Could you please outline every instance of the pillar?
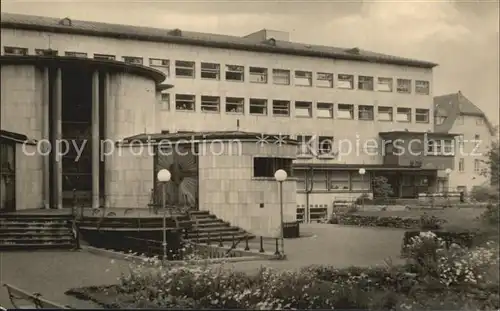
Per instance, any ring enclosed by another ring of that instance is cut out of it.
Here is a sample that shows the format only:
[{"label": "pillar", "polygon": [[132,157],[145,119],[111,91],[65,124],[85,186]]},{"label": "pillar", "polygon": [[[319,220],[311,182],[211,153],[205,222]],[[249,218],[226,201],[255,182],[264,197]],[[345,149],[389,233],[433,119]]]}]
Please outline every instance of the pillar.
[{"label": "pillar", "polygon": [[62,133],[62,70],[57,67],[53,88],[53,93],[54,97],[52,122],[54,135],[53,138],[52,148],[54,160],[53,171],[53,180],[54,202],[58,209],[63,208],[62,177],[62,156],[60,151],[56,149],[61,147]]},{"label": "pillar", "polygon": [[[104,126],[103,130],[105,139],[114,139],[113,127],[114,123],[114,102],[112,98],[111,82],[112,78],[110,74],[106,73],[105,77],[104,90],[104,117]],[[113,148],[107,143],[103,145],[108,149],[100,151],[108,156],[102,158],[105,160],[104,166],[104,192],[105,206],[109,208],[112,204],[110,190],[112,182],[111,174],[114,173],[109,169],[112,167],[112,163],[113,155],[109,155],[110,148]]]},{"label": "pillar", "polygon": [[92,77],[92,106],[91,110],[92,116],[91,122],[92,136],[92,208],[100,208],[99,180],[100,154],[99,119],[99,73],[95,71]]},{"label": "pillar", "polygon": [[[42,114],[42,139],[46,141],[50,141],[50,115],[49,111],[50,103],[50,80],[49,69],[48,67],[44,69],[43,84],[43,91]],[[49,210],[50,206],[50,155],[44,155],[43,160],[43,194],[44,208]]]}]

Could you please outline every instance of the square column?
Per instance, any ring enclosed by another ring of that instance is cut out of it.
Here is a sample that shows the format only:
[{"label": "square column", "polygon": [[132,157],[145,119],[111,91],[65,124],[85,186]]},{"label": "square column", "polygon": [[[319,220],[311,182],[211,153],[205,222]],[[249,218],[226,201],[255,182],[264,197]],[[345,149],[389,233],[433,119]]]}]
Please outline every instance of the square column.
[{"label": "square column", "polygon": [[53,114],[52,119],[53,133],[52,150],[54,162],[53,169],[53,192],[54,204],[58,209],[62,209],[63,205],[62,184],[62,159],[61,150],[57,150],[61,147],[62,133],[62,72],[60,68],[57,68],[53,88],[53,97],[54,101],[53,106]]},{"label": "square column", "polygon": [[99,123],[99,73],[95,71],[92,77],[92,107],[91,111],[92,115],[91,123],[92,135],[92,199],[92,208],[99,208],[100,206],[99,179],[100,157],[100,146]]},{"label": "square column", "polygon": [[[49,69],[48,67],[44,69],[43,84],[43,91],[42,114],[42,122],[43,126],[42,131],[42,139],[46,142],[50,142],[50,122],[51,120],[49,111],[50,107],[50,80]],[[42,173],[43,177],[43,200],[45,209],[50,209],[50,159],[50,155],[46,153],[48,147],[48,143],[42,147],[47,148],[42,151],[44,152],[43,159],[43,169]]]}]

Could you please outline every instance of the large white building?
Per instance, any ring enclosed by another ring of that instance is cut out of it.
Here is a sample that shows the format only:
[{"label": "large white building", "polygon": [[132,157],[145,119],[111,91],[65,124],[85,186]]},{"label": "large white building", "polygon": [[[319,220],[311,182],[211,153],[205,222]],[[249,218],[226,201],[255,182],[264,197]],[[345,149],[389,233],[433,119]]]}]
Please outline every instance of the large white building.
[{"label": "large white building", "polygon": [[[441,170],[454,169],[453,157],[427,147],[423,142],[429,135],[445,144],[452,143],[453,133],[445,132],[434,136],[433,73],[434,63],[375,53],[357,48],[339,48],[291,42],[287,32],[263,30],[240,37],[190,32],[178,29],[161,29],[54,18],[2,13],[1,28],[1,55],[34,55],[58,58],[92,58],[96,60],[113,60],[136,65],[148,66],[164,73],[167,77],[163,83],[173,87],[163,89],[154,107],[141,102],[144,92],[155,92],[146,85],[137,84],[125,90],[127,97],[136,103],[116,116],[123,125],[116,139],[122,139],[139,134],[191,131],[241,131],[261,133],[265,136],[284,136],[307,141],[313,136],[317,144],[314,153],[304,147],[294,162],[294,176],[297,180],[297,208],[308,216],[311,209],[324,209],[330,207],[333,200],[359,197],[362,193],[371,193],[371,177],[378,175],[386,176],[391,184],[397,197],[415,197],[420,191],[434,191]],[[415,149],[426,152],[415,155],[394,153],[395,141],[400,140],[404,146],[409,147],[412,139],[421,141]],[[6,110],[2,107],[2,128],[16,132],[25,132],[20,123],[3,116]],[[362,167],[367,174],[358,174]]]}]

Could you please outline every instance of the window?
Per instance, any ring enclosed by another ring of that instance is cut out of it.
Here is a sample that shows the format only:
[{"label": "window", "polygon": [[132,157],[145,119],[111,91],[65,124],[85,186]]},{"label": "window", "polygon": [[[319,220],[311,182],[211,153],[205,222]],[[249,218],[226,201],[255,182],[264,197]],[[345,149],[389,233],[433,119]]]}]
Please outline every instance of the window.
[{"label": "window", "polygon": [[306,190],[306,185],[307,171],[303,170],[294,170],[294,176],[297,180],[297,189],[298,191],[302,191]]},{"label": "window", "polygon": [[391,107],[379,106],[378,109],[378,120],[381,121],[393,121],[393,108]]},{"label": "window", "polygon": [[226,80],[231,81],[244,81],[244,66],[234,65],[226,65],[225,76]]},{"label": "window", "polygon": [[312,102],[308,102],[296,101],[295,104],[295,116],[300,117],[312,117]]},{"label": "window", "polygon": [[329,190],[332,191],[336,191],[349,190],[350,186],[349,185],[350,176],[348,171],[330,171],[329,174]]},{"label": "window", "polygon": [[397,111],[396,121],[401,122],[411,122],[411,108],[405,108],[399,107],[398,106]]},{"label": "window", "polygon": [[267,83],[268,79],[268,70],[267,68],[255,67],[250,67],[249,70],[250,78],[250,82],[253,83]]},{"label": "window", "polygon": [[226,97],[226,103],[225,110],[227,113],[238,114],[244,114],[244,99],[242,98]]},{"label": "window", "polygon": [[123,61],[126,63],[140,65],[144,64],[143,63],[143,59],[139,57],[123,56]]},{"label": "window", "polygon": [[361,90],[366,90],[373,91],[374,89],[374,78],[369,76],[359,76],[358,79],[358,89]]},{"label": "window", "polygon": [[368,172],[363,175],[359,174],[359,172],[351,172],[351,185],[350,190],[370,190],[371,184],[371,178],[369,173]]},{"label": "window", "polygon": [[317,117],[320,118],[333,118],[333,107],[334,107],[333,103],[324,103],[318,102],[317,105]]},{"label": "window", "polygon": [[465,163],[464,158],[460,158],[459,161],[459,166],[458,164],[459,170],[459,172],[464,172],[465,170]]},{"label": "window", "polygon": [[415,117],[415,121],[418,123],[429,123],[429,109],[416,109]]},{"label": "window", "polygon": [[350,104],[338,104],[338,106],[337,117],[340,119],[354,119],[354,106]]},{"label": "window", "polygon": [[430,91],[430,85],[429,81],[425,81],[417,80],[415,82],[415,93],[418,94],[425,95],[429,95]]},{"label": "window", "polygon": [[334,78],[333,77],[333,73],[326,73],[318,72],[317,74],[316,85],[317,87],[332,88],[333,88],[333,82]]},{"label": "window", "polygon": [[315,190],[321,190],[326,191],[328,186],[328,178],[327,171],[325,171],[315,170],[312,175],[312,184],[313,182],[312,188]]},{"label": "window", "polygon": [[94,54],[94,57],[92,58],[99,60],[115,60],[116,58],[117,57],[113,55],[103,54]]},{"label": "window", "polygon": [[442,141],[440,140],[432,140],[432,139],[428,141],[427,148],[428,153],[433,155],[437,155],[441,154],[442,150]]},{"label": "window", "polygon": [[279,100],[273,100],[273,106],[272,108],[273,116],[289,116],[290,114],[290,103],[289,101]]},{"label": "window", "polygon": [[176,69],[175,67],[175,69],[176,77],[191,78],[195,79],[195,62],[189,61],[183,61],[179,60],[175,62]]},{"label": "window", "polygon": [[267,100],[265,99],[260,99],[250,98],[249,103],[249,113],[253,115],[267,115]]},{"label": "window", "polygon": [[434,122],[436,125],[440,125],[444,123],[447,117],[446,116],[442,116],[436,115],[434,118]]},{"label": "window", "polygon": [[297,141],[299,141],[299,154],[304,156],[307,155],[309,156],[314,155],[312,154],[316,152],[316,141],[312,138],[316,138],[315,137],[308,135],[297,135]]},{"label": "window", "polygon": [[334,137],[320,136],[318,139],[318,153],[321,154],[329,154],[331,153],[333,149],[333,145]]},{"label": "window", "polygon": [[158,59],[150,58],[149,61],[150,66],[157,69],[161,71],[168,77],[170,76],[170,61],[166,59]]},{"label": "window", "polygon": [[393,78],[383,77],[378,77],[377,82],[377,91],[384,92],[392,92],[393,90]]},{"label": "window", "polygon": [[5,46],[4,49],[4,55],[26,55],[28,54],[28,50],[27,48],[13,47],[9,47]]},{"label": "window", "polygon": [[201,78],[203,79],[220,80],[220,65],[215,63],[201,63]]},{"label": "window", "polygon": [[176,110],[181,111],[195,111],[195,97],[194,95],[180,94],[176,94]]},{"label": "window", "polygon": [[443,140],[442,147],[443,145],[443,154],[446,155],[454,155],[454,140]]},{"label": "window", "polygon": [[397,79],[397,92],[400,93],[411,93],[411,80],[409,79]]},{"label": "window", "polygon": [[201,111],[204,112],[219,112],[220,110],[220,97],[214,96],[201,96]]},{"label": "window", "polygon": [[358,109],[358,119],[361,120],[374,120],[374,107],[372,106],[364,105],[360,105]]},{"label": "window", "polygon": [[38,56],[56,56],[58,55],[58,51],[57,50],[47,49],[35,49],[35,54]]},{"label": "window", "polygon": [[457,144],[461,151],[462,150],[463,150],[465,140],[464,142],[464,135],[462,134],[458,136],[457,139]]},{"label": "window", "polygon": [[481,143],[480,135],[478,134],[477,133],[474,137],[475,148],[477,149],[477,147],[478,149]]},{"label": "window", "polygon": [[304,71],[295,71],[295,85],[300,86],[312,86],[312,72]]},{"label": "window", "polygon": [[484,119],[482,117],[478,117],[476,120],[476,125],[483,125],[484,123]]},{"label": "window", "polygon": [[261,157],[255,157],[253,160],[254,169],[253,167],[254,177],[263,177],[274,178],[274,175],[277,170],[281,169],[285,170],[291,177],[292,159],[283,158]]},{"label": "window", "polygon": [[338,76],[337,83],[337,87],[343,89],[353,89],[354,83],[354,75],[340,74]]},{"label": "window", "polygon": [[161,110],[169,110],[170,108],[170,94],[166,93],[161,93],[161,102],[160,100],[161,106]]},{"label": "window", "polygon": [[474,171],[477,175],[478,174],[481,172],[481,163],[479,159],[475,159],[474,162]]},{"label": "window", "polygon": [[87,57],[87,53],[79,52],[65,52],[65,56],[74,57],[88,58]]},{"label": "window", "polygon": [[282,85],[290,85],[290,71],[288,70],[277,69],[273,69],[273,84]]}]

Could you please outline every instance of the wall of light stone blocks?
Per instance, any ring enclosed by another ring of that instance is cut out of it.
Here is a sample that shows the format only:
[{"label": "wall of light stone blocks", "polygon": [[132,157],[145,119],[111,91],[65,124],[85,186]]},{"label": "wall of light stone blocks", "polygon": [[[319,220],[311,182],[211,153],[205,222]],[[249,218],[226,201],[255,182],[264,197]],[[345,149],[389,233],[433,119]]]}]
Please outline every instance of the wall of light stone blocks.
[{"label": "wall of light stone blocks", "polygon": [[1,65],[1,90],[0,121],[1,129],[21,134],[26,135],[31,139],[41,139],[42,124],[43,118],[42,110],[43,90],[43,74],[41,70],[31,65]]},{"label": "wall of light stone blocks", "polygon": [[42,171],[43,163],[43,157],[36,151],[36,145],[30,145],[19,143],[16,146],[16,153],[15,157],[16,171],[15,189],[16,195],[16,210],[30,209],[34,209],[43,207],[43,175]]},{"label": "wall of light stone blocks", "polygon": [[147,208],[150,201],[150,192],[153,187],[153,170],[154,156],[153,149],[149,146],[116,146],[114,151],[104,158],[105,162],[105,203],[106,207],[119,208]]},{"label": "wall of light stone blocks", "polygon": [[[280,232],[280,208],[279,183],[272,178],[253,178],[253,157],[261,156],[284,157],[295,158],[295,146],[281,146],[270,144],[259,145],[254,142],[242,142],[239,148],[235,143],[226,142],[224,152],[215,154],[206,153],[199,156],[199,204],[200,210],[205,210],[228,222],[232,225],[240,227],[254,234],[270,237],[278,237]],[[296,181],[291,178],[283,183],[284,221],[296,221]],[[228,147],[233,144],[232,150]]]}]

